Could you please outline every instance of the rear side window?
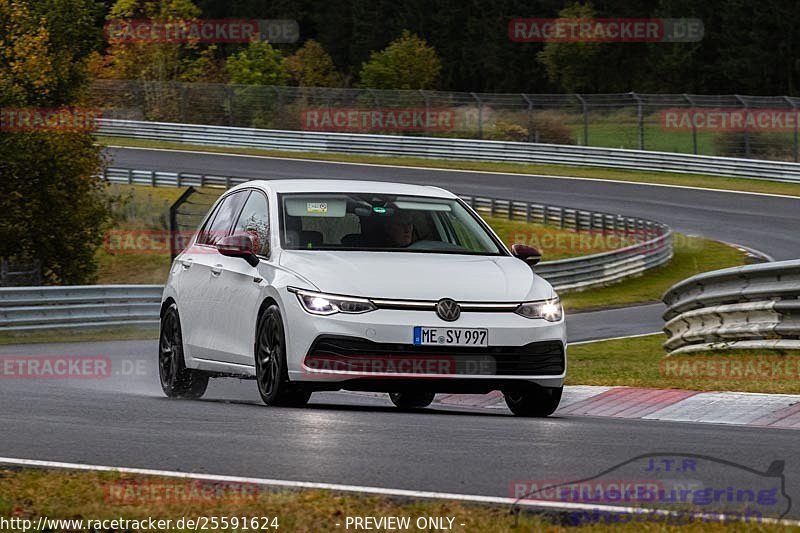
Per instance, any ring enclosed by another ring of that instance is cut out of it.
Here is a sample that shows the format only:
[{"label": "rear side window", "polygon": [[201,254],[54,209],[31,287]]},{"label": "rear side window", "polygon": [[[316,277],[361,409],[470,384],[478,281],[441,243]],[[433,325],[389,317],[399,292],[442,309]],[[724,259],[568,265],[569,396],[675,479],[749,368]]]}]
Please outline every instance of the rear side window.
[{"label": "rear side window", "polygon": [[198,238],[198,244],[205,244],[214,246],[223,238],[228,235],[230,229],[249,193],[250,192],[245,190],[236,192],[225,197],[217,208],[215,213],[201,232]]}]

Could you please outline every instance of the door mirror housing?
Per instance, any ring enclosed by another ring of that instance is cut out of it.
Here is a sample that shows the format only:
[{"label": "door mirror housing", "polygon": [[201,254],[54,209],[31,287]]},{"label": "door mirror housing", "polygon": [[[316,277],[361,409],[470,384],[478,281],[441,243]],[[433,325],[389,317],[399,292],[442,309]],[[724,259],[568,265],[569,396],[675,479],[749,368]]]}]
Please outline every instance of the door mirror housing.
[{"label": "door mirror housing", "polygon": [[526,262],[531,266],[533,266],[539,263],[541,259],[541,252],[536,248],[531,246],[520,244],[514,244],[512,247],[512,255]]},{"label": "door mirror housing", "polygon": [[231,235],[224,238],[218,243],[217,248],[220,254],[230,257],[239,257],[245,259],[253,268],[259,264],[259,260],[255,252],[255,248],[253,238],[247,234],[239,234],[237,235]]}]

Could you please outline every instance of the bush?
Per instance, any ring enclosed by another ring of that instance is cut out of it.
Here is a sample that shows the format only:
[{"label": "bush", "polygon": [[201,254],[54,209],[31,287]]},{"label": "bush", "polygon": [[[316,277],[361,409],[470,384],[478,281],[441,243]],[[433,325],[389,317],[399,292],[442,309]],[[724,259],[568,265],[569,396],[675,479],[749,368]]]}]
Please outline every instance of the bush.
[{"label": "bush", "polygon": [[[791,133],[769,132],[750,132],[747,136],[742,132],[727,132],[718,134],[713,137],[713,143],[715,155],[733,157],[791,161],[794,157],[793,137]],[[747,144],[749,140],[749,155]]]},{"label": "bush", "polygon": [[[552,144],[575,144],[571,131],[564,123],[564,117],[556,112],[548,111],[534,112],[530,130],[527,126],[527,116],[523,117],[518,114],[516,122],[509,122],[502,120],[497,120],[485,136],[487,139],[523,142],[534,142]],[[524,123],[526,126],[520,125]]]}]

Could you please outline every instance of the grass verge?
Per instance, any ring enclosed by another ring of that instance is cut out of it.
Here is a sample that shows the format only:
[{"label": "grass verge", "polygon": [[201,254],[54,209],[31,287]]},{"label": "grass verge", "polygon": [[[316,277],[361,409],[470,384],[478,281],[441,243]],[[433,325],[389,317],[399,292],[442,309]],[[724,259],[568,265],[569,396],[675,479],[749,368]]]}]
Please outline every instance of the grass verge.
[{"label": "grass verge", "polygon": [[718,352],[705,352],[682,356],[667,357],[662,347],[665,337],[661,334],[642,337],[602,341],[569,346],[569,367],[567,375],[567,385],[593,385],[641,387],[665,389],[670,388],[704,391],[729,391],[763,393],[800,394],[800,359],[791,353],[771,350]]},{"label": "grass verge", "polygon": [[680,234],[674,234],[674,256],[667,265],[650,270],[639,277],[628,279],[605,287],[561,295],[564,308],[570,311],[582,311],[616,307],[658,301],[666,290],[674,284],[698,273],[747,264],[747,253],[719,242]]},{"label": "grass verge", "polygon": [[105,145],[150,148],[156,148],[288,158],[384,165],[428,167],[426,168],[483,171],[516,174],[529,174],[591,178],[616,181],[670,185],[796,196],[800,196],[800,185],[776,181],[661,172],[641,172],[598,167],[490,162],[457,161],[408,157],[395,157],[287,151],[232,147],[221,147],[114,137],[98,136],[98,142]]},{"label": "grass verge", "polygon": [[0,332],[0,345],[11,345],[45,343],[83,342],[152,339],[158,338],[158,325],[144,326],[128,326],[87,330],[57,330],[14,332]]},{"label": "grass verge", "polygon": [[[417,518],[434,517],[453,518],[452,531],[508,532],[568,531],[572,528],[554,524],[542,516],[524,512],[517,519],[509,507],[460,503],[443,500],[420,501],[315,490],[262,490],[251,486],[219,485],[169,478],[133,476],[114,473],[75,472],[7,469],[0,471],[0,516],[32,520],[35,527],[40,515],[52,519],[109,520],[113,519],[144,520],[149,518],[172,521],[171,527],[158,528],[162,531],[193,531],[188,527],[175,527],[179,519],[196,519],[202,517],[225,517],[232,526],[235,517],[239,524],[238,531],[245,531],[241,520],[256,518],[260,529],[265,517],[268,525],[278,524],[277,531],[308,532],[354,529],[345,527],[347,517],[409,517],[412,525],[405,531],[430,531],[436,528],[417,529]],[[751,531],[754,525],[699,522],[681,527],[655,523],[643,523],[635,520],[627,524],[615,523],[590,526],[586,529],[601,531]],[[778,531],[777,527],[760,525],[759,531]],[[147,531],[146,527],[132,527],[126,531]],[[373,531],[393,531],[384,527],[375,527]],[[161,489],[156,497],[146,497],[157,492],[151,489]],[[211,527],[211,531],[225,531],[220,527]],[[232,492],[237,492],[235,496],[219,497]]]}]

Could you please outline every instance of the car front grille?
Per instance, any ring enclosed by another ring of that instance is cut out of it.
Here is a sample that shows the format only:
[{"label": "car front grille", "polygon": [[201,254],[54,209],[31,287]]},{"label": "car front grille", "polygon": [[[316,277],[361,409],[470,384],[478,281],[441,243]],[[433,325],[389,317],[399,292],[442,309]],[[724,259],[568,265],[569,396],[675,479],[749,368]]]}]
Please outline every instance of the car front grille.
[{"label": "car front grille", "polygon": [[540,341],[521,346],[468,347],[424,346],[405,344],[378,343],[356,337],[322,336],[316,339],[305,359],[305,366],[317,372],[344,372],[394,374],[437,374],[509,376],[534,375],[559,375],[564,372],[565,364],[564,350],[561,341]]}]

